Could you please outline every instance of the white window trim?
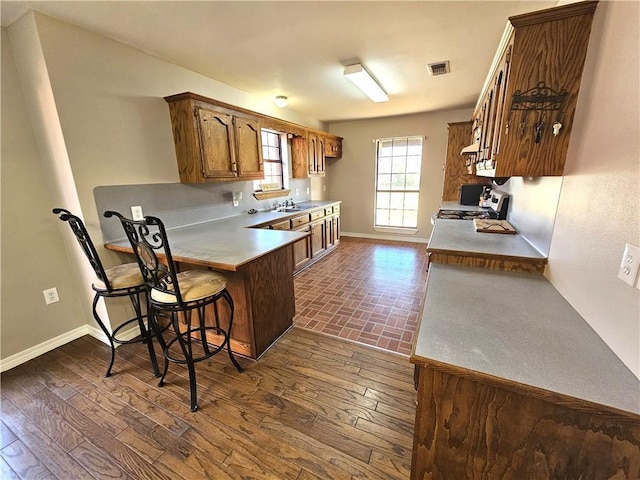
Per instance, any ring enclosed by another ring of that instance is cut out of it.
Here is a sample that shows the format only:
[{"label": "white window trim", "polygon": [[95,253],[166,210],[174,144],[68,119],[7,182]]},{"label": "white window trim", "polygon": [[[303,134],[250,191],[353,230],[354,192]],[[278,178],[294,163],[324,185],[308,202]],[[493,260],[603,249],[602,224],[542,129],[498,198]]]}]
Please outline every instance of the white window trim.
[{"label": "white window trim", "polygon": [[[384,233],[403,235],[414,235],[419,232],[418,226],[414,227],[402,227],[382,226],[376,225],[376,217],[377,195],[378,154],[378,142],[387,140],[392,140],[396,138],[422,138],[422,154],[421,161],[424,161],[424,148],[426,139],[426,135],[405,135],[405,136],[374,138],[372,142],[374,146],[375,166],[374,172],[373,211],[372,227],[374,231]],[[420,185],[422,185],[422,167],[421,170]],[[417,193],[422,193],[422,189],[420,187]],[[419,215],[418,217],[418,225],[419,223]]]}]

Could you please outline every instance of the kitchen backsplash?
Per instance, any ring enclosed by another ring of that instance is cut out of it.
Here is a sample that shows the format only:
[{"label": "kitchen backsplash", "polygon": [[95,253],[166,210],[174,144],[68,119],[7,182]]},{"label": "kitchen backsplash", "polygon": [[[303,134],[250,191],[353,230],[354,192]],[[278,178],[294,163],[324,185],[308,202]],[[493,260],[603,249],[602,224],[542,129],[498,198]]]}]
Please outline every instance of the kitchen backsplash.
[{"label": "kitchen backsplash", "polygon": [[[205,184],[185,184],[179,183],[161,184],[99,186],[94,189],[94,197],[105,242],[124,238],[121,225],[111,219],[104,218],[103,212],[107,210],[117,211],[126,216],[131,216],[131,206],[140,205],[144,214],[160,217],[168,228],[172,228],[245,213],[250,209],[265,210],[270,209],[273,204],[291,198],[296,202],[311,200],[307,192],[311,182],[307,179],[290,179],[290,196],[260,201],[253,197],[253,182],[232,182]],[[242,199],[237,208],[232,205],[233,192],[242,192]],[[297,189],[299,195],[295,195]]]},{"label": "kitchen backsplash", "polygon": [[507,219],[533,246],[546,256],[548,256],[550,248],[557,208],[562,187],[563,177],[538,177],[534,178],[520,177],[513,177],[497,189],[510,193],[509,211]]}]

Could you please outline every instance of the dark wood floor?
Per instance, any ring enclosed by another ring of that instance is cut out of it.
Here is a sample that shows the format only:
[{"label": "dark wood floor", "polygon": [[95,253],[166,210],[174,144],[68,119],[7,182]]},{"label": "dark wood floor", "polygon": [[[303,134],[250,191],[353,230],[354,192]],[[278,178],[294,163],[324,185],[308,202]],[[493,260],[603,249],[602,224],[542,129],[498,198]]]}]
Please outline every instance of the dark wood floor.
[{"label": "dark wood floor", "polygon": [[112,377],[104,378],[108,348],[91,337],[84,337],[1,374],[1,405],[0,478],[39,479],[255,479],[300,480],[357,479],[392,480],[409,478],[415,403],[411,366],[406,357],[294,327],[258,362],[240,359],[246,370],[239,375],[224,354],[197,365],[200,410],[190,413],[186,368],[171,364],[166,384],[160,389],[150,372],[147,348],[138,344],[119,347]]}]

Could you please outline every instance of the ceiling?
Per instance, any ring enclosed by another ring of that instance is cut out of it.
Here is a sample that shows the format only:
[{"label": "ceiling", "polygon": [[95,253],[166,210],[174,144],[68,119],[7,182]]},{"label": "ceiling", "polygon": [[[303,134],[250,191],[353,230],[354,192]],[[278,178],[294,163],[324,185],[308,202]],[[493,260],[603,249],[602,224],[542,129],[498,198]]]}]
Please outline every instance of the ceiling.
[{"label": "ceiling", "polygon": [[[476,101],[509,16],[555,6],[558,1],[283,1],[11,1],[1,0],[2,26],[7,26],[31,9],[130,45],[162,59],[260,97],[288,96],[290,109],[325,122],[471,107]],[[362,62],[388,93],[390,101],[374,104],[343,76],[344,66]],[[450,74],[430,77],[426,64],[450,61]]]}]

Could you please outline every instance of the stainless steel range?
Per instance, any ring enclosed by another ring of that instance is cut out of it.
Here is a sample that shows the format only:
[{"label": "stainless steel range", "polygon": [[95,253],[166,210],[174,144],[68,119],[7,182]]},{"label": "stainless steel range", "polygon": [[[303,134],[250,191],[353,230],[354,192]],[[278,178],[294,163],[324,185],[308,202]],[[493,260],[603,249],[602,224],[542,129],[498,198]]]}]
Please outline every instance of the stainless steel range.
[{"label": "stainless steel range", "polygon": [[466,208],[462,205],[458,208],[441,208],[435,218],[468,220],[479,219],[506,219],[509,201],[509,194],[496,190],[492,190],[490,198],[488,200],[489,206],[486,208]]}]

